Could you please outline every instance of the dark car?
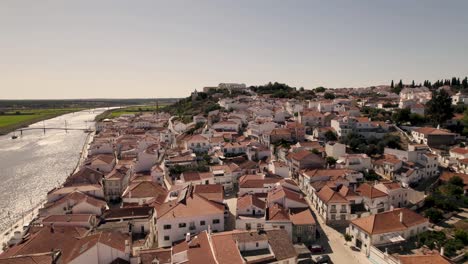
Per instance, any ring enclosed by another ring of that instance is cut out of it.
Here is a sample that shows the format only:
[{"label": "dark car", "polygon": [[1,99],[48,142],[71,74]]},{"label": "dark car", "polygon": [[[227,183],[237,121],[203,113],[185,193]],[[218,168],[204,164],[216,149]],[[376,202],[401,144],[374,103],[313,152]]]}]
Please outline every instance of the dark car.
[{"label": "dark car", "polygon": [[315,244],[314,245],[310,245],[309,248],[309,249],[311,252],[312,253],[320,253],[324,251],[323,247],[321,245]]},{"label": "dark car", "polygon": [[330,262],[330,257],[327,255],[318,255],[320,256],[316,256],[311,259],[315,262],[313,263],[330,263],[331,261]]}]

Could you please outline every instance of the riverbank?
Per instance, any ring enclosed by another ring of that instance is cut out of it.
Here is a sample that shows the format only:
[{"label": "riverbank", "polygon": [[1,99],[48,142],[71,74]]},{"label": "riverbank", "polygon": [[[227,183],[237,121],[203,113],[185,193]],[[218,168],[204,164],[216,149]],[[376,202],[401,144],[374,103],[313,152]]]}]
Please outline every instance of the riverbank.
[{"label": "riverbank", "polygon": [[[28,226],[35,220],[39,213],[39,209],[46,203],[46,199],[43,199],[35,206],[31,209],[25,212],[22,212],[22,216],[8,228],[5,230],[0,230],[0,254],[3,250],[3,249],[8,242],[14,235],[14,233],[18,231],[24,233],[24,226]],[[92,133],[88,133],[87,137],[83,145],[82,151],[80,152],[80,156],[75,167],[72,172],[73,173],[77,172],[86,160],[88,153],[88,149],[90,144],[94,138],[95,132],[90,132]]]},{"label": "riverbank", "polygon": [[166,102],[162,102],[155,105],[139,105],[124,107],[110,109],[97,116],[96,115],[95,121],[98,122],[108,118],[109,119],[120,117],[121,115],[128,114],[140,114],[147,113],[156,112],[162,109],[167,106],[172,104],[173,103]]},{"label": "riverbank", "polygon": [[[82,131],[69,133],[55,132],[45,137],[39,132],[40,136],[36,137],[29,132],[25,137],[14,141],[8,138],[3,137],[5,141],[12,145],[0,145],[6,149],[19,150],[23,146],[30,146],[31,144],[23,145],[24,141],[29,139],[33,146],[41,148],[41,152],[49,153],[50,156],[59,151],[64,151],[55,147],[59,146],[63,146],[64,143],[68,145],[67,151],[70,153],[68,160],[77,161],[62,167],[67,169],[62,171],[54,169],[49,175],[69,175],[77,171],[86,160],[89,146],[95,136],[94,132],[87,133],[84,139]],[[15,232],[19,232],[24,233],[23,226],[28,225],[36,219],[40,208],[42,208],[46,201],[45,197],[41,199],[43,194],[53,188],[61,186],[66,178],[62,178],[56,181],[51,176],[50,181],[51,182],[57,182],[44,189],[39,193],[30,192],[29,202],[27,199],[23,206],[14,211],[8,207],[11,212],[5,213],[2,217],[0,214],[0,224],[2,221],[4,225],[0,225],[0,253],[5,244],[13,237]],[[83,126],[82,122],[88,122],[89,119],[82,115],[92,115],[91,111],[86,111],[79,114],[72,114],[70,120],[70,125]],[[81,139],[77,146],[72,140],[78,140],[81,135]],[[47,162],[46,166],[50,168],[51,164]],[[67,159],[57,163],[63,164]],[[48,150],[42,149],[47,146]],[[38,167],[33,166],[33,170]],[[21,208],[28,209],[23,211]],[[45,161],[40,164],[46,164]],[[52,121],[45,121],[47,123]],[[35,179],[29,178],[33,181]],[[63,122],[61,119],[59,122]],[[8,175],[6,172],[4,175]],[[34,197],[37,197],[35,201]],[[20,167],[23,168],[22,164]]]},{"label": "riverbank", "polygon": [[51,119],[62,115],[76,112],[88,109],[86,108],[65,108],[61,109],[30,109],[26,110],[22,109],[16,110],[12,110],[4,113],[0,115],[0,135],[5,135],[18,129],[26,127],[32,124],[40,122],[44,120]]}]

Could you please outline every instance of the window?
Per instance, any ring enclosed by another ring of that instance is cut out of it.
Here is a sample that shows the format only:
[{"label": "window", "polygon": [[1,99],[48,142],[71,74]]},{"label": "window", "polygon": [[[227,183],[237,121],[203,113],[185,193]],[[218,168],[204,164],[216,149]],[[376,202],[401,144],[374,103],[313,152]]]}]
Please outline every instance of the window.
[{"label": "window", "polygon": [[245,227],[246,225],[246,230],[250,230],[251,228],[251,224],[250,223],[246,223]]},{"label": "window", "polygon": [[164,225],[163,228],[165,230],[171,229],[171,225],[169,223],[168,225]]},{"label": "window", "polygon": [[258,248],[259,247],[259,243],[257,241],[256,243],[256,247]]},{"label": "window", "polygon": [[281,229],[285,229],[285,226],[281,225],[280,228]]},{"label": "window", "polygon": [[213,219],[212,223],[213,221],[213,224],[219,224],[220,222],[220,220],[218,219]]},{"label": "window", "polygon": [[205,225],[205,221],[203,219],[201,222],[200,220],[200,225],[203,226]]},{"label": "window", "polygon": [[170,237],[168,236],[164,236],[164,241],[169,241],[170,239]]},{"label": "window", "polygon": [[186,223],[179,223],[179,228],[185,228],[186,227]]}]

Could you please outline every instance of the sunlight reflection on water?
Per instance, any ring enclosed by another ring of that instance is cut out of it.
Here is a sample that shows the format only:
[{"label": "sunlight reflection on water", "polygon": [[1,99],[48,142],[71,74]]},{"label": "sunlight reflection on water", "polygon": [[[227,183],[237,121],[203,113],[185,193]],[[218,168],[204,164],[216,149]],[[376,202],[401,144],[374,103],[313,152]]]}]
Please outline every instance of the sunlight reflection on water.
[{"label": "sunlight reflection on water", "polygon": [[[17,219],[21,217],[22,212],[29,210],[45,199],[47,191],[62,183],[75,167],[87,135],[82,131],[73,131],[47,130],[45,134],[42,130],[23,131],[23,136],[13,140],[11,134],[0,137],[0,230],[7,228]],[[34,124],[29,127],[63,127],[66,119],[68,127],[81,128],[92,126],[94,117],[105,110],[101,109],[93,111],[84,111],[66,115]]]}]

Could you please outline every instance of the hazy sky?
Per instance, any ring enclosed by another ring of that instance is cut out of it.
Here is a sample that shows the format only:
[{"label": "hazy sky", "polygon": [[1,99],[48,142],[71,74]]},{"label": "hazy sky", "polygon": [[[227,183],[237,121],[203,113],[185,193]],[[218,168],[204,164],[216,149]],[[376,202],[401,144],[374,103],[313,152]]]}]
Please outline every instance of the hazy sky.
[{"label": "hazy sky", "polygon": [[190,91],[222,82],[242,82],[249,85],[277,81],[299,87],[312,88],[319,86],[334,87],[357,87],[389,83],[391,79],[402,79],[408,82],[468,75],[468,1],[438,1],[424,0],[380,1],[376,0],[362,1],[268,1],[242,0],[230,1],[123,1],[109,0],[43,1],[1,0],[0,5],[0,98],[85,98],[108,97],[116,98],[169,97],[187,96]]}]

